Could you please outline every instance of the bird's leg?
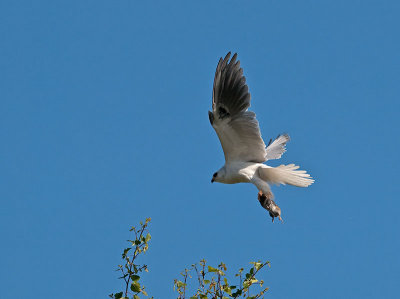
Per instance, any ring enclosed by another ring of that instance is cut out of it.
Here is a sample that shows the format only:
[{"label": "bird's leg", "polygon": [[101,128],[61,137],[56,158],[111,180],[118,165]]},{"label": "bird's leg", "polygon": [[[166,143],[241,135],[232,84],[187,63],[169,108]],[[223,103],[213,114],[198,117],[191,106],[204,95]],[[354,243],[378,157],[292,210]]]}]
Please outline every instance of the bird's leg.
[{"label": "bird's leg", "polygon": [[280,221],[283,223],[284,222],[280,215],[278,216]]},{"label": "bird's leg", "polygon": [[272,223],[274,223],[274,217],[272,217]]}]

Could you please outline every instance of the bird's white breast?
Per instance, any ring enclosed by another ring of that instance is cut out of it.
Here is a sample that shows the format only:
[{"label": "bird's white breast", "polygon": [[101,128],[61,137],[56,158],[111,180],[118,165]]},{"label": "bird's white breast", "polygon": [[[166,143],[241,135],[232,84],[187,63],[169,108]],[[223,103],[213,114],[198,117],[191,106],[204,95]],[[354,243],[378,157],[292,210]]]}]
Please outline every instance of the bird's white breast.
[{"label": "bird's white breast", "polygon": [[225,168],[226,172],[225,177],[223,181],[223,183],[230,184],[241,183],[245,183],[250,182],[256,170],[260,165],[259,163],[243,162],[233,162],[225,164]]}]

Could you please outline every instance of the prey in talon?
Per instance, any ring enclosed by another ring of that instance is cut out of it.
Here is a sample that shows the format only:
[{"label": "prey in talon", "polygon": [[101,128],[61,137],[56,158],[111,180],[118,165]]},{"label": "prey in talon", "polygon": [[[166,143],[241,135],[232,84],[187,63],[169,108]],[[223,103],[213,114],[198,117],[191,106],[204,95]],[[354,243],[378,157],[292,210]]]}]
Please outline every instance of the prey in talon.
[{"label": "prey in talon", "polygon": [[261,191],[259,191],[258,195],[258,199],[262,207],[266,209],[269,213],[272,219],[272,222],[274,222],[274,218],[277,217],[282,223],[283,221],[281,217],[281,210],[277,204],[272,199],[272,193],[266,194],[265,194]]}]

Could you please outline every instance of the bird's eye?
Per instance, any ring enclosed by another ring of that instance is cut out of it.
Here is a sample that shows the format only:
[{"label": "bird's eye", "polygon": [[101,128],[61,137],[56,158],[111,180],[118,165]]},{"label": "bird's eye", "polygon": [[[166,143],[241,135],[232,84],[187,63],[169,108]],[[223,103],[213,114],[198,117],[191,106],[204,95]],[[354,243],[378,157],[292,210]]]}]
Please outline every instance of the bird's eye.
[{"label": "bird's eye", "polygon": [[217,175],[217,173],[214,173],[213,175],[214,179]]}]

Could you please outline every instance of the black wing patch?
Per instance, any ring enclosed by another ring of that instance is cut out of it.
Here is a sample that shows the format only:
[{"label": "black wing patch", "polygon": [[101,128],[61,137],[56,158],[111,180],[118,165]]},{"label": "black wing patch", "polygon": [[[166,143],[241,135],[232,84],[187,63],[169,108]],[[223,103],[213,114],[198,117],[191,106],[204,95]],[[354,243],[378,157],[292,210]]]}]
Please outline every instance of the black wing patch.
[{"label": "black wing patch", "polygon": [[220,106],[218,109],[218,113],[219,119],[223,119],[230,116],[230,114],[225,108]]}]

